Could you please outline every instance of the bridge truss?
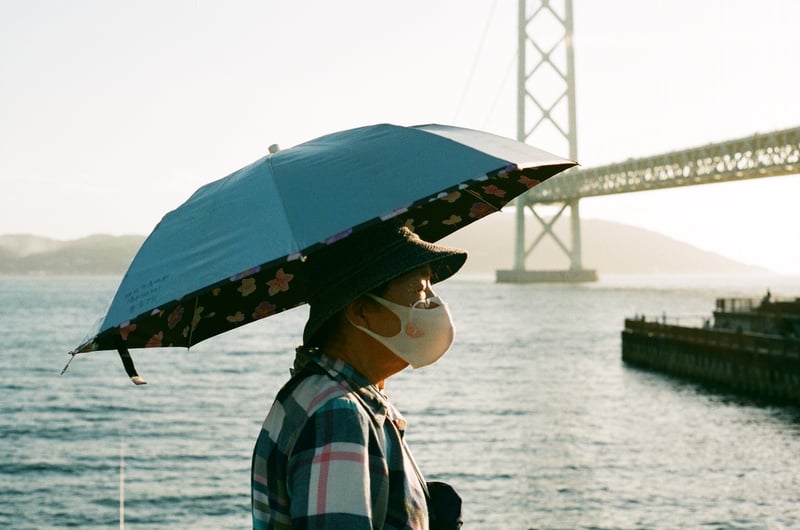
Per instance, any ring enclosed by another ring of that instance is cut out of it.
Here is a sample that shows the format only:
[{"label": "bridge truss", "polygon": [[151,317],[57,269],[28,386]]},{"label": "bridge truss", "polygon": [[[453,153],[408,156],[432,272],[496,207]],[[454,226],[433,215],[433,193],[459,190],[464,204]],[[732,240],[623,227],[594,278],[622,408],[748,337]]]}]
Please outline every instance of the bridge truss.
[{"label": "bridge truss", "polygon": [[534,188],[528,195],[527,199],[530,204],[567,203],[581,198],[640,191],[733,181],[763,177],[788,175],[800,173],[800,127],[754,135],[724,142],[642,158],[631,159],[621,162],[592,168],[569,171]]}]

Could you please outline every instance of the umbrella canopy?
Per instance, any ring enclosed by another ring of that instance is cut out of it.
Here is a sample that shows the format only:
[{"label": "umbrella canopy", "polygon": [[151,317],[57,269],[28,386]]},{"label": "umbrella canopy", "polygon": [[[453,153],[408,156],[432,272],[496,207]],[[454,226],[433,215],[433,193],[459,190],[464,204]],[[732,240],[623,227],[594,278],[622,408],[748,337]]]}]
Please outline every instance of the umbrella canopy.
[{"label": "umbrella canopy", "polygon": [[145,241],[128,269],[107,311],[85,339],[71,354],[108,349],[190,346],[215,335],[307,302],[303,269],[304,258],[316,250],[371,225],[389,220],[407,225],[424,239],[433,242],[504,206],[509,201],[549,177],[576,163],[509,139],[478,131],[441,125],[401,126],[383,124],[337,132],[267,156],[228,176],[199,188],[184,204],[166,215]]}]

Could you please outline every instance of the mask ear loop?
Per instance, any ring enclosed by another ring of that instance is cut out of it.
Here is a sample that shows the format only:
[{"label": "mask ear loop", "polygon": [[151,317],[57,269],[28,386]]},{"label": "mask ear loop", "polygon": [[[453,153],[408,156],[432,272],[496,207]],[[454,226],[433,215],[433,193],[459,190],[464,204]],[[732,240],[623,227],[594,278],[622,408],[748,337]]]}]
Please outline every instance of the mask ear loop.
[{"label": "mask ear loop", "polygon": [[[399,318],[401,323],[401,329],[397,334],[388,337],[379,334],[362,325],[356,324],[350,317],[346,310],[345,312],[345,316],[349,323],[355,328],[380,341],[384,339],[389,339],[403,333],[402,325],[403,319],[390,307],[385,304],[393,304],[403,308],[398,304],[380,298],[369,293],[366,294],[380,303]],[[404,309],[412,309],[407,307]]]}]

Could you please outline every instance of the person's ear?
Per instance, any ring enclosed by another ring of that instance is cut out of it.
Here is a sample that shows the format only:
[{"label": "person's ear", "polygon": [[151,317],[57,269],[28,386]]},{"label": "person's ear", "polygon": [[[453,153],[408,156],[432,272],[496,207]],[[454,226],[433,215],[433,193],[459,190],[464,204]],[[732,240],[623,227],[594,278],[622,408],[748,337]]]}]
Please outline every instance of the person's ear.
[{"label": "person's ear", "polygon": [[367,297],[361,296],[346,306],[345,309],[346,314],[351,323],[363,327],[368,327],[368,314],[371,308],[369,306],[371,301]]}]

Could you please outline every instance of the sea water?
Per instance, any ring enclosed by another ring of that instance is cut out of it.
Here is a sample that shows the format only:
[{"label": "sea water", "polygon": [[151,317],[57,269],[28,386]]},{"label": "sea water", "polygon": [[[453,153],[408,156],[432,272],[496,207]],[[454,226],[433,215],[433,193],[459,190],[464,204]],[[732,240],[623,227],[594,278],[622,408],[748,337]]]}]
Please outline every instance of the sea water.
[{"label": "sea water", "polygon": [[[800,276],[617,276],[589,284],[514,285],[494,283],[491,278],[455,278],[437,287],[454,314],[458,334],[452,350],[433,367],[402,372],[388,381],[387,392],[409,422],[408,442],[427,478],[451,482],[463,495],[466,529],[593,528],[788,528],[800,526],[800,408],[771,406],[662,375],[634,369],[620,362],[620,334],[625,316],[642,315],[699,325],[713,310],[715,297],[762,296],[768,287],[774,296],[800,296]],[[78,355],[65,375],[59,375],[71,349],[78,344],[115,291],[119,278],[0,277],[0,528],[117,528],[122,517],[125,528],[247,528],[250,524],[249,470],[252,448],[261,423],[279,387],[286,380],[307,312],[300,307],[209,340],[188,350],[177,349],[134,350],[133,357],[148,385],[135,387],[125,375],[116,351]]]}]

